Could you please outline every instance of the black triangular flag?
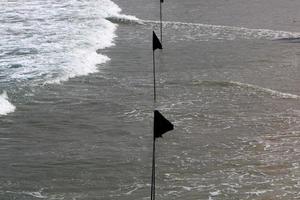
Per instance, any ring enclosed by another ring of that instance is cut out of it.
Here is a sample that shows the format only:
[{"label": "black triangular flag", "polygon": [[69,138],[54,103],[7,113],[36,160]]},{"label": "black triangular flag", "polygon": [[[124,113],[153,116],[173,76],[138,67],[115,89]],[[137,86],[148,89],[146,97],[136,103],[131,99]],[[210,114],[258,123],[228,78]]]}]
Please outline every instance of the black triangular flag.
[{"label": "black triangular flag", "polygon": [[153,32],[153,51],[155,51],[157,49],[162,49],[162,46],[160,41],[156,35],[154,31]]},{"label": "black triangular flag", "polygon": [[165,2],[163,1],[165,0],[160,0],[161,3]]},{"label": "black triangular flag", "polygon": [[163,116],[159,111],[155,110],[154,113],[154,136],[155,138],[162,137],[163,134],[174,129],[174,125]]}]

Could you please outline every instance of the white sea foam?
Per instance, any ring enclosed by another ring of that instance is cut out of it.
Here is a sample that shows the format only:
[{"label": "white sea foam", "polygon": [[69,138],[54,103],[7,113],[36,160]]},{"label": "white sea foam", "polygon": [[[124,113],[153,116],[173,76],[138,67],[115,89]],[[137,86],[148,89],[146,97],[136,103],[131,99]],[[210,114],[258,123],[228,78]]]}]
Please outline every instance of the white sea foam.
[{"label": "white sea foam", "polygon": [[6,191],[6,193],[18,194],[31,196],[37,198],[41,199],[45,199],[49,197],[46,196],[41,194],[41,193],[43,190],[42,188],[41,191],[33,192],[24,191],[20,192],[12,191]]},{"label": "white sea foam", "polygon": [[217,196],[221,194],[221,191],[219,190],[211,192],[210,191],[210,195],[213,196]]},{"label": "white sea foam", "polygon": [[231,81],[228,83],[242,87],[248,88],[263,92],[271,95],[277,97],[287,99],[300,99],[300,96],[296,95],[297,94],[286,93],[275,90],[268,88],[266,88],[255,85],[244,83],[237,82],[233,81]]},{"label": "white sea foam", "polygon": [[9,99],[7,94],[5,90],[0,96],[0,116],[3,115],[7,115],[9,113],[14,112],[16,108],[13,104],[9,102]]},{"label": "white sea foam", "polygon": [[[104,18],[111,16],[117,16],[128,19],[136,19],[132,16],[124,15],[120,14],[121,10],[117,5],[110,1],[105,1],[98,3],[92,7],[98,8],[102,8],[102,15],[98,16],[98,22],[94,21],[97,26],[81,31],[81,35],[86,36],[77,41],[80,48],[76,48],[70,53],[70,57],[72,60],[69,65],[62,66],[63,72],[58,78],[46,82],[49,83],[64,81],[77,76],[86,75],[97,72],[99,68],[95,65],[105,63],[111,59],[105,55],[96,52],[100,49],[104,49],[109,47],[114,46],[114,38],[116,37],[115,33],[117,26]],[[99,12],[97,9],[95,12]]]},{"label": "white sea foam", "polygon": [[215,85],[223,87],[238,87],[247,89],[251,89],[258,92],[263,93],[265,93],[274,97],[276,97],[286,99],[300,99],[300,96],[295,94],[288,93],[282,92],[268,88],[263,87],[246,83],[244,83],[233,81],[198,81],[200,82],[195,82],[195,84],[204,85],[208,85],[213,86]]},{"label": "white sea foam", "polygon": [[268,192],[272,192],[274,190],[258,190],[254,191],[246,192],[246,194],[256,195],[257,196],[264,194]]},{"label": "white sea foam", "polygon": [[194,23],[172,22],[166,21],[165,26],[171,25],[171,27],[187,27],[186,31],[187,30],[194,33],[193,37],[197,38],[202,37],[207,37],[213,39],[223,39],[232,40],[241,38],[244,39],[268,39],[272,40],[284,38],[296,38],[300,37],[300,32],[291,32],[278,30],[262,29],[252,29],[244,27],[227,26],[217,25],[206,24]]},{"label": "white sea foam", "polygon": [[[171,21],[163,21],[164,30],[166,31],[170,30],[169,35],[175,30],[184,34],[176,34],[184,39],[201,40],[224,40],[247,39],[264,39],[273,40],[287,38],[300,38],[300,32],[293,32],[277,30],[263,29],[253,29],[244,27],[228,26],[208,24],[195,23],[191,23]],[[118,23],[136,24],[154,26],[158,25],[161,21],[147,20],[143,20],[135,18],[125,18],[121,16],[117,16],[110,17],[107,19],[113,22]]]},{"label": "white sea foam", "polygon": [[45,199],[48,197],[46,196],[41,194],[41,192],[24,192],[22,193],[33,197],[35,197],[41,199]]},{"label": "white sea foam", "polygon": [[3,5],[0,27],[3,31],[0,43],[5,45],[0,45],[0,64],[1,68],[0,75],[6,79],[2,82],[19,81],[30,81],[30,83],[57,83],[68,80],[70,78],[87,74],[97,72],[99,68],[98,64],[102,64],[108,61],[108,57],[102,54],[101,50],[113,46],[117,25],[104,18],[115,16],[131,20],[136,18],[132,16],[122,15],[120,7],[109,0],[101,0],[81,1],[67,0],[63,2],[36,0],[37,1],[15,2]]}]

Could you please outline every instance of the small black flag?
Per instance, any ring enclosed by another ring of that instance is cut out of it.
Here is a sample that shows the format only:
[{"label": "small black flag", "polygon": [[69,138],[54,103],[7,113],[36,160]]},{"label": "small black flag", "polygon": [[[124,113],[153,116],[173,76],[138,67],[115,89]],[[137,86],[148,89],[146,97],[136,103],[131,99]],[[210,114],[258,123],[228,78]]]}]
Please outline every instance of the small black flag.
[{"label": "small black flag", "polygon": [[165,0],[160,0],[161,3],[165,2],[163,1]]},{"label": "small black flag", "polygon": [[162,49],[162,46],[160,41],[156,35],[154,31],[153,32],[153,51],[155,51],[157,49]]},{"label": "small black flag", "polygon": [[155,110],[154,113],[154,136],[155,138],[162,137],[163,134],[174,129],[174,125],[163,116],[159,111]]}]

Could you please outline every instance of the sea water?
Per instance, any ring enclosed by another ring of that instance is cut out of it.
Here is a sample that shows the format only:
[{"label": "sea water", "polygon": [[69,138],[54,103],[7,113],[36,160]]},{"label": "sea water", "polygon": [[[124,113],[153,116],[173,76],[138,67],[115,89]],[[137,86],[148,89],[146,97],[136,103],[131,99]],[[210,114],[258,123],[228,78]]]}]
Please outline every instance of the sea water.
[{"label": "sea water", "polygon": [[[115,32],[117,25],[105,20],[106,17],[120,15],[121,9],[114,3],[108,0],[94,1],[46,1],[33,0],[29,1],[1,1],[1,23],[0,27],[1,31],[0,63],[1,89],[13,94],[15,87],[24,87],[24,85],[31,87],[38,85],[52,83],[59,83],[73,77],[85,75],[96,72],[100,69],[95,64],[102,64],[109,60],[108,56],[95,52],[99,49],[103,49],[113,45],[113,39],[116,37]],[[6,107],[0,114],[5,114],[14,110],[10,107]],[[1,98],[4,102],[6,98]]]},{"label": "sea water", "polygon": [[[1,105],[4,110],[0,119],[0,199],[150,199],[153,115],[152,30],[159,32],[159,2],[146,0],[86,1],[1,1],[1,29],[5,33],[1,40]],[[175,130],[166,134],[156,142],[156,189],[157,199],[293,199],[299,197],[299,120],[300,116],[299,63],[299,3],[291,0],[281,1],[214,0],[210,1],[188,0],[164,1],[163,8],[163,50],[155,51],[157,71],[157,109],[175,125]]]}]

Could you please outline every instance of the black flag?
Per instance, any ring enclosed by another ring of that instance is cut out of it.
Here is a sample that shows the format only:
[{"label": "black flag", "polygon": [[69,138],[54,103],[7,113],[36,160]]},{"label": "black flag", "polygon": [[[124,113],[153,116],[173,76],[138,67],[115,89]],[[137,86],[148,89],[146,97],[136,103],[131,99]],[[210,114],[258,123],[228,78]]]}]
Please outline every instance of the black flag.
[{"label": "black flag", "polygon": [[161,3],[165,2],[163,1],[165,0],[160,0]]},{"label": "black flag", "polygon": [[154,136],[155,138],[162,137],[163,134],[174,129],[174,125],[165,118],[159,111],[155,110],[154,113]]},{"label": "black flag", "polygon": [[157,49],[162,49],[162,46],[160,41],[156,35],[154,31],[153,32],[153,51],[155,51]]}]

